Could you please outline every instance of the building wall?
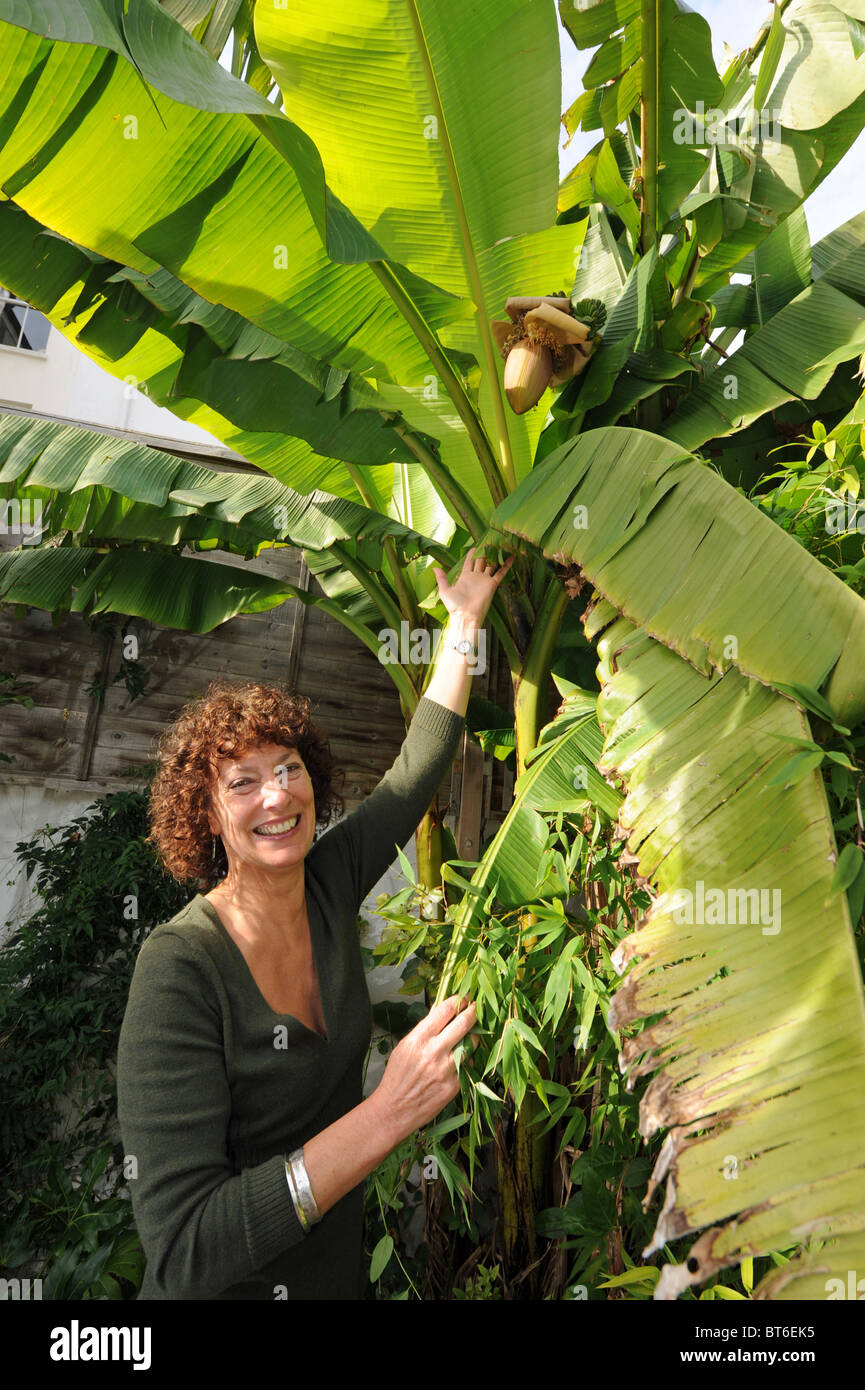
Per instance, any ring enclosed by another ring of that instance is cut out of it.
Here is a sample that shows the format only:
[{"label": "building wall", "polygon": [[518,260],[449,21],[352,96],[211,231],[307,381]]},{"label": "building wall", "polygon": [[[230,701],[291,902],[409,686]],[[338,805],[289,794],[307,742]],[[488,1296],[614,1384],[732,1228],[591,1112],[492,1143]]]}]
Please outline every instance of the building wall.
[{"label": "building wall", "polygon": [[238,457],[206,431],[181,419],[148,399],[131,380],[125,382],[109,374],[48,323],[49,332],[45,350],[40,352],[0,345],[0,410],[10,407],[59,418],[197,446],[203,452],[231,458]]}]

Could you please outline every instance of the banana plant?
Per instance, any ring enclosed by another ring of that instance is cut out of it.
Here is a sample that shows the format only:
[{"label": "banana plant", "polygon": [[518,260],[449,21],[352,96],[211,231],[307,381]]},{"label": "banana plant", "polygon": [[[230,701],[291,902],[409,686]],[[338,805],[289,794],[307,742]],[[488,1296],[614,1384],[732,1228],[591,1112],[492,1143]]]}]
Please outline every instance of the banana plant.
[{"label": "banana plant", "polygon": [[[705,464],[673,443],[636,429],[609,427],[588,432],[554,452],[494,513],[490,525],[509,540],[573,562],[595,591],[585,622],[600,656],[597,718],[605,740],[597,768],[624,788],[618,820],[639,873],[657,894],[648,913],[613,956],[624,980],[613,999],[609,1025],[617,1030],[653,1019],[625,1040],[620,1060],[629,1082],[656,1073],[639,1106],[643,1137],[668,1129],[645,1199],[666,1179],[666,1195],[646,1257],[672,1240],[702,1231],[684,1261],[663,1268],[654,1297],[670,1298],[724,1267],[810,1239],[810,1251],[768,1277],[754,1297],[825,1297],[826,1279],[845,1278],[865,1247],[862,1156],[865,1139],[865,998],[845,891],[850,876],[839,859],[819,766],[825,757],[816,737],[822,722],[847,732],[865,719],[865,602]],[[575,758],[566,736],[551,743],[548,781],[558,769],[559,789],[543,805],[555,809]],[[465,936],[455,939],[448,970],[467,954]],[[574,528],[574,509],[584,509],[588,524]]]},{"label": "banana plant", "polygon": [[[320,488],[397,519],[456,551],[482,538],[490,515],[556,449],[583,432],[630,422],[713,457],[732,479],[747,467],[759,474],[772,430],[848,407],[855,390],[845,364],[860,353],[862,227],[810,249],[801,206],[865,125],[865,68],[858,58],[858,32],[832,5],[793,0],[722,76],[715,71],[707,25],[672,0],[605,0],[560,10],[576,43],[597,49],[572,127],[603,129],[604,139],[559,190],[556,169],[559,59],[553,5],[535,0],[357,0],[331,5],[323,31],[319,6],[258,0],[252,29],[260,58],[278,82],[286,114],[257,85],[223,69],[199,41],[205,5],[182,4],[187,29],[154,0],[125,7],[80,0],[73,12],[59,0],[0,0],[0,214],[30,233],[8,251],[0,237],[0,280],[38,306],[77,345],[302,492]],[[516,565],[494,616],[514,677],[518,772],[524,772],[543,717],[544,689],[569,596],[545,560]],[[587,299],[605,311],[585,327],[593,349],[557,395],[544,390],[538,410],[511,411],[504,376],[520,343],[573,347],[532,314],[548,301],[571,320]],[[386,563],[387,596],[407,618],[422,595],[402,580],[395,556]],[[322,572],[335,590],[364,585],[357,562]],[[768,101],[778,121],[754,120]]]},{"label": "banana plant", "polygon": [[272,95],[275,83],[272,73],[259,52],[253,27],[254,0],[158,0],[166,12],[179,22],[213,57],[219,59],[226,49],[227,42],[231,40],[230,70],[235,77],[241,78],[255,90],[267,97]]},{"label": "banana plant", "polygon": [[[638,404],[643,423],[677,400],[692,401],[691,378],[706,375],[694,359],[695,287],[728,276],[772,228],[782,229],[858,130],[856,110],[865,82],[853,51],[834,54],[844,71],[834,96],[817,98],[817,63],[778,62],[776,32],[770,74],[762,36],[722,80],[714,71],[706,23],[676,7],[595,5],[563,16],[579,44],[604,42],[589,72],[604,74],[602,123],[611,141],[619,124],[634,151],[634,109],[641,108],[640,211],[614,160],[622,139],[594,157],[589,219],[583,202],[565,199],[564,219],[554,226],[555,35],[549,7],[515,0],[507,7],[449,5],[339,6],[328,15],[330,46],[320,44],[316,7],[260,2],[253,17],[257,48],[290,99],[291,120],[220,66],[152,0],[121,16],[92,1],[59,28],[59,0],[17,6],[8,0],[7,48],[15,126],[0,159],[6,196],[96,256],[110,252],[129,278],[174,273],[203,300],[234,310],[302,354],[296,374],[342,412],[372,386],[396,411],[395,432],[467,534],[475,538],[484,514],[530,468],[543,417],[508,414],[491,319],[512,289],[554,282],[579,261],[574,293],[602,288],[613,309],[600,351],[559,400],[568,436],[599,408],[613,419]],[[543,571],[523,579],[509,631],[520,767],[537,734],[546,640],[527,648],[528,630],[544,634],[563,619],[562,592]],[[171,389],[210,402],[223,390],[236,416],[265,410],[242,386],[253,367],[235,360],[233,382],[209,345],[192,332]],[[52,147],[34,118],[39,94],[61,53],[86,88]],[[761,125],[737,142],[740,109],[765,89],[786,91],[791,82],[799,96],[781,109],[779,153]],[[700,102],[718,102],[724,130],[709,156],[705,134],[683,144],[670,134],[666,113],[672,93],[687,118]],[[738,219],[744,207],[748,226],[736,261],[701,254],[693,231],[720,212]],[[109,156],[116,178],[108,207],[68,196],[67,170]],[[306,389],[284,431],[304,429],[316,458],[344,442],[297,421],[316,416]],[[251,179],[265,171],[279,214],[251,227]],[[797,373],[834,365],[853,342],[822,342]],[[340,53],[351,120],[334,118],[332,53]],[[157,221],[142,196],[142,154],[149,184],[168,194]],[[724,177],[749,160],[764,180],[748,190]],[[794,8],[798,24],[822,36],[822,18],[806,4]],[[541,77],[528,95],[518,65],[533,51]],[[715,436],[748,423],[740,412],[730,421],[708,416]],[[187,178],[170,183],[178,140],[184,150]],[[459,54],[444,40],[459,10],[462,39]],[[797,131],[815,110],[819,136],[803,142]],[[205,180],[194,160],[209,140]],[[776,289],[772,305],[760,299],[760,316],[784,304]],[[357,81],[358,63],[372,52],[377,60]],[[119,106],[126,112],[122,132],[107,114]],[[291,240],[273,242],[277,221],[285,233]],[[469,73],[476,100],[463,100]],[[557,421],[540,452],[556,443]],[[234,358],[254,351],[235,342]],[[383,125],[394,137],[382,148]],[[379,62],[383,34],[389,58]],[[62,149],[63,201],[58,201]]]}]

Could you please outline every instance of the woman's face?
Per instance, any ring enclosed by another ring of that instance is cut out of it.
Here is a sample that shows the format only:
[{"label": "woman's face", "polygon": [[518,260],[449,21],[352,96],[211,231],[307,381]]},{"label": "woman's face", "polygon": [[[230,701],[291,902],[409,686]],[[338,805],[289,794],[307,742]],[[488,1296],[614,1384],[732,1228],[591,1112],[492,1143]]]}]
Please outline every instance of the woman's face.
[{"label": "woman's face", "polygon": [[315,828],[315,806],[313,785],[305,765],[298,751],[285,745],[263,744],[230,758],[219,759],[216,779],[211,785],[211,807],[207,814],[211,830],[222,838],[231,870],[240,862],[256,868],[283,869],[302,861],[313,843]]}]

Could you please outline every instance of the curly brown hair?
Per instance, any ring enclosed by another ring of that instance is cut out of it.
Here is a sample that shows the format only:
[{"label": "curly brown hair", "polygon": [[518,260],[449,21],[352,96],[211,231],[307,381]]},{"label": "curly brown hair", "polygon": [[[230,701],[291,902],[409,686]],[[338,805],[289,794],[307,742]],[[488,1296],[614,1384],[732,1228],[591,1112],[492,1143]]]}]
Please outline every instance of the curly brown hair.
[{"label": "curly brown hair", "polygon": [[207,815],[219,758],[236,757],[263,743],[295,748],[303,760],[313,786],[317,825],[323,828],[344,811],[344,801],[333,786],[337,776],[327,738],[310,720],[310,701],[280,685],[218,679],[211,682],[203,696],[187,704],[159,738],[156,755],[157,771],[152,782],[147,841],[153,845],[171,876],[181,882],[196,880],[209,891],[227,871],[227,859],[221,839],[214,841]]}]

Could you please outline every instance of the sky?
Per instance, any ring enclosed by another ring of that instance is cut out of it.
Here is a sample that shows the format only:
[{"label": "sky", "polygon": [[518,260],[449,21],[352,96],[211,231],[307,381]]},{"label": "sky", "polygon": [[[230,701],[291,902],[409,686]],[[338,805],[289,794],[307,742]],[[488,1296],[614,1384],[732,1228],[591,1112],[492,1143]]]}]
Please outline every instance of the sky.
[{"label": "sky", "polygon": [[[813,194],[805,200],[804,208],[812,245],[863,209],[862,191],[865,186],[865,131]],[[702,15],[709,22],[713,39],[713,54],[718,71],[723,71],[729,58],[724,49],[725,41],[735,54],[750,46],[770,11],[770,6],[760,0],[688,0],[688,8]],[[578,51],[565,32],[561,31],[563,63],[563,112],[583,92],[582,75],[594,50]],[[561,162],[562,174],[568,172],[602,136],[600,131],[584,132],[579,131],[566,149],[563,134]]]}]

